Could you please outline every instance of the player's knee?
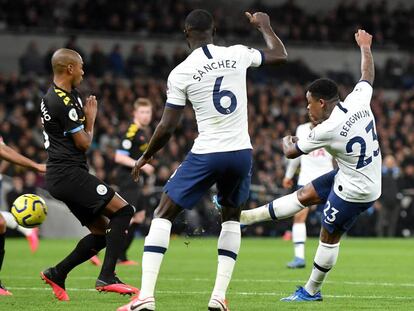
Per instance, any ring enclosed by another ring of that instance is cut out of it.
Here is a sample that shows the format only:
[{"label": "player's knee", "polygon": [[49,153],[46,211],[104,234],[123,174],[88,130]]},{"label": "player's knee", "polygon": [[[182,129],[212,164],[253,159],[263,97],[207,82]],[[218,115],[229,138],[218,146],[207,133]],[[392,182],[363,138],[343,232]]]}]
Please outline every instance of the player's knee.
[{"label": "player's knee", "polygon": [[125,217],[132,218],[135,213],[135,207],[129,204],[121,208],[113,214],[110,218],[119,217]]},{"label": "player's knee", "polygon": [[342,235],[342,232],[336,231],[332,232],[332,233],[327,230],[322,226],[320,234],[320,240],[321,242],[329,245],[333,245],[339,243],[340,240]]},{"label": "player's knee", "polygon": [[231,221],[239,221],[240,219],[240,215],[242,208],[227,207],[223,207],[222,210],[222,222]]},{"label": "player's knee", "polygon": [[312,184],[311,182],[303,187],[296,191],[299,202],[303,204],[304,206],[308,206],[320,203],[320,199],[317,193]]},{"label": "player's knee", "polygon": [[183,209],[179,206],[165,193],[164,192],[161,198],[159,206],[155,209],[154,214],[154,218],[163,218],[173,222],[174,220]]}]

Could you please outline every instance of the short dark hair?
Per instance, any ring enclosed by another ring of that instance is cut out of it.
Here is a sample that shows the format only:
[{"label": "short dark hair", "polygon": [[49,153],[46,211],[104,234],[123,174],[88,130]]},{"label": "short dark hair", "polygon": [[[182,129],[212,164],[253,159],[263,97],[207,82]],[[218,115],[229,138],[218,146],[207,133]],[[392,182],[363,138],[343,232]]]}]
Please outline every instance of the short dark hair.
[{"label": "short dark hair", "polygon": [[311,94],[311,96],[317,99],[322,99],[326,100],[339,99],[339,95],[338,88],[337,84],[333,81],[329,79],[325,78],[321,78],[314,81],[308,86],[308,90]]},{"label": "short dark hair", "polygon": [[195,9],[188,14],[185,20],[185,27],[194,30],[203,32],[214,28],[214,20],[212,16],[208,11],[201,9]]}]

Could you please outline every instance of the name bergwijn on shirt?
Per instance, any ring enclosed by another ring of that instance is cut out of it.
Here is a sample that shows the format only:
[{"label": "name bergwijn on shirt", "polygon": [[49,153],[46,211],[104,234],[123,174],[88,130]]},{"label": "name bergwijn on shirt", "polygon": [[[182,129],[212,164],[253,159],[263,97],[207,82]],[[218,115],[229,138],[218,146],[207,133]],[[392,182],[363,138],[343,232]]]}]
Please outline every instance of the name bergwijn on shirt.
[{"label": "name bergwijn on shirt", "polygon": [[347,121],[345,123],[342,128],[342,131],[340,131],[340,135],[344,137],[347,137],[348,133],[353,125],[354,124],[361,119],[368,117],[371,117],[370,112],[369,110],[361,110],[351,115]]},{"label": "name bergwijn on shirt", "polygon": [[199,82],[201,81],[202,77],[210,71],[227,68],[237,69],[236,66],[237,61],[231,60],[222,60],[218,61],[214,61],[204,65],[202,69],[196,69],[198,73],[193,75],[193,79]]}]

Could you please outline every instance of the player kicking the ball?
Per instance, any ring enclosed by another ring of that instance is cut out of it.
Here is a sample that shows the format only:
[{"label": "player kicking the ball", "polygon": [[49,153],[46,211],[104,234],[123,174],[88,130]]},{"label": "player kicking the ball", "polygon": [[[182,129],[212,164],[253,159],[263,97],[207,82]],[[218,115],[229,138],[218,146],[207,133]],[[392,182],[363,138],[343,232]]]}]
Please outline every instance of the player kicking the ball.
[{"label": "player kicking the ball", "polygon": [[265,39],[268,49],[261,51],[240,45],[225,47],[213,45],[213,38],[215,30],[212,16],[205,10],[193,10],[185,20],[185,34],[192,53],[170,73],[168,80],[167,101],[163,116],[150,141],[148,148],[137,162],[133,170],[133,175],[137,180],[140,168],[150,161],[154,154],[166,144],[174,131],[179,121],[187,100],[191,102],[195,111],[199,134],[189,154],[166,184],[159,205],[155,211],[149,233],[145,240],[142,264],[142,276],[141,291],[138,298],[117,310],[155,310],[154,292],[159,270],[165,253],[168,247],[172,222],[183,209],[191,209],[213,185],[217,185],[219,202],[222,206],[222,227],[218,243],[218,265],[215,285],[208,306],[209,310],[228,310],[225,297],[239,250],[241,239],[239,218],[241,209],[248,199],[251,178],[252,150],[248,131],[246,79],[246,70],[250,67],[257,67],[264,63],[277,63],[286,61],[287,53],[282,43],[272,30],[268,15],[263,13],[246,14],[253,26],[257,27]]},{"label": "player kicking the ball", "polygon": [[[309,153],[296,158],[288,160],[288,163],[283,181],[283,186],[286,190],[292,188],[293,184],[293,176],[300,165],[300,171],[297,183],[297,189],[299,189],[321,175],[330,172],[333,168],[332,157],[324,148],[320,148]],[[306,227],[306,220],[310,209],[304,209],[293,216],[292,239],[294,247],[294,259],[287,264],[288,268],[296,269],[305,267],[305,244],[307,236]],[[297,127],[295,136],[299,139],[306,139],[315,125],[311,122],[301,124]]]},{"label": "player kicking the ball", "polygon": [[285,155],[289,158],[295,158],[321,148],[325,148],[337,162],[339,168],[314,180],[292,194],[279,198],[264,206],[251,210],[242,212],[240,220],[242,224],[251,224],[259,221],[288,218],[299,212],[307,206],[324,203],[320,241],[314,260],[313,270],[308,281],[304,287],[299,287],[293,295],[282,299],[282,301],[322,301],[322,296],[320,290],[327,275],[337,261],[341,236],[351,227],[358,215],[370,207],[381,194],[381,155],[376,132],[375,119],[370,106],[373,89],[372,84],[374,80],[374,64],[371,52],[372,36],[363,30],[358,30],[354,37],[361,50],[361,79],[344,101],[340,103],[337,85],[333,81],[326,79],[318,79],[309,86],[306,96],[308,103],[309,115],[312,121],[318,124],[311,132],[306,139],[288,136],[283,139],[283,147]]}]

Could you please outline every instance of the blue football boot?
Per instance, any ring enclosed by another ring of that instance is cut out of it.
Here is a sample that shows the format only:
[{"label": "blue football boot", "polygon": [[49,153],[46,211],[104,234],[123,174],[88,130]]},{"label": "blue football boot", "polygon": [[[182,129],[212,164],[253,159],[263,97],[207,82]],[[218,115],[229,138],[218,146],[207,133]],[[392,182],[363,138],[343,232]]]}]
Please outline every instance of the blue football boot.
[{"label": "blue football boot", "polygon": [[222,208],[223,207],[219,204],[217,195],[213,195],[212,200],[212,202],[217,210],[221,211]]},{"label": "blue football boot", "polygon": [[290,296],[280,299],[280,301],[290,302],[294,302],[313,301],[322,301],[323,299],[321,294],[319,290],[315,295],[311,295],[301,286],[299,286],[295,292]]},{"label": "blue football boot", "polygon": [[[213,195],[212,200],[212,202],[215,208],[220,212],[221,212],[222,208],[222,207],[218,201],[218,199],[217,195]],[[242,229],[246,227],[246,225],[240,224],[240,228]]]},{"label": "blue football boot", "polygon": [[305,268],[305,260],[301,258],[297,257],[294,257],[294,259],[288,263],[287,262],[287,267],[291,269],[298,269]]}]

